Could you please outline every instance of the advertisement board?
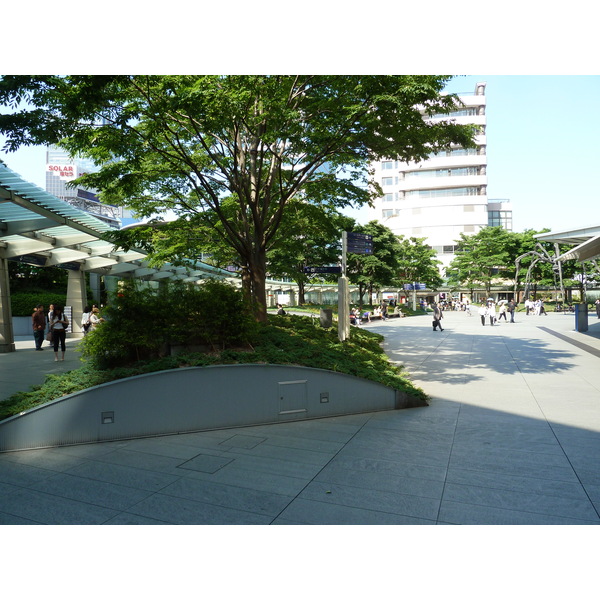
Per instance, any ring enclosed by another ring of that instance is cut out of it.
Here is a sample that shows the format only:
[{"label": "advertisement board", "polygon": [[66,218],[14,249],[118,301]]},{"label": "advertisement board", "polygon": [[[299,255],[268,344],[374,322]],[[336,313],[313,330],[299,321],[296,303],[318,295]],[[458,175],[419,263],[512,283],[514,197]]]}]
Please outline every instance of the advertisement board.
[{"label": "advertisement board", "polygon": [[77,170],[77,166],[74,164],[47,163],[47,171],[58,177],[63,180],[73,180],[78,177]]}]

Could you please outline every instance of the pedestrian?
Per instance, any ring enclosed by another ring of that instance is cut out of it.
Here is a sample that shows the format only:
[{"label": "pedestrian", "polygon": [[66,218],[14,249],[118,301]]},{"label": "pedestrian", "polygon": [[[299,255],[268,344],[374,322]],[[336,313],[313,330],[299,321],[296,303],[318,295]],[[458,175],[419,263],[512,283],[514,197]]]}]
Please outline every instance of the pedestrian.
[{"label": "pedestrian", "polygon": [[488,313],[486,304],[482,303],[478,311],[478,313],[481,319],[481,322],[482,326],[485,326],[485,319]]},{"label": "pedestrian", "polygon": [[385,321],[388,320],[387,306],[385,302],[384,302],[380,304],[381,315],[381,319]]},{"label": "pedestrian", "polygon": [[547,316],[547,313],[544,306],[543,300],[540,299],[539,301],[538,310],[538,315],[543,315]]},{"label": "pedestrian", "polygon": [[104,320],[99,314],[99,310],[96,305],[93,305],[93,307],[90,315],[91,329],[93,332],[97,327],[98,325],[104,321]]},{"label": "pedestrian", "polygon": [[505,303],[503,302],[500,306],[499,310],[499,314],[498,321],[500,321],[503,317],[506,323],[507,320],[506,314],[507,312],[507,307]]},{"label": "pedestrian", "polygon": [[55,305],[51,322],[55,358],[55,362],[59,362],[58,353],[58,348],[60,343],[62,354],[61,361],[64,361],[66,346],[66,333],[69,323],[68,319],[63,313],[62,307]]},{"label": "pedestrian", "polygon": [[510,322],[512,323],[516,322],[514,320],[514,314],[516,309],[516,305],[514,301],[512,299],[508,304],[508,311],[510,314],[511,318]]},{"label": "pedestrian", "polygon": [[50,324],[52,317],[54,309],[54,304],[50,304],[48,314],[47,312],[46,322],[48,330],[48,334],[47,338],[49,343],[48,346],[53,346],[52,335]]},{"label": "pedestrian", "polygon": [[35,306],[35,310],[32,315],[32,326],[35,345],[35,350],[39,351],[43,350],[42,346],[44,339],[44,334],[46,327],[46,317],[44,311],[44,307],[41,303]]},{"label": "pedestrian", "polygon": [[598,317],[600,320],[600,298],[599,298],[595,300],[595,306],[597,315],[597,319]]},{"label": "pedestrian", "polygon": [[497,321],[496,312],[496,305],[494,301],[490,301],[489,300],[487,309],[490,322],[490,326],[494,326]]},{"label": "pedestrian", "polygon": [[83,312],[81,322],[81,327],[84,337],[90,330],[92,324],[90,318],[92,313],[90,307],[86,305]]},{"label": "pedestrian", "polygon": [[432,303],[433,311],[433,321],[432,323],[433,327],[433,331],[437,331],[437,327],[439,326],[440,331],[444,331],[441,324],[441,321],[443,317],[443,312],[439,306],[436,302]]}]

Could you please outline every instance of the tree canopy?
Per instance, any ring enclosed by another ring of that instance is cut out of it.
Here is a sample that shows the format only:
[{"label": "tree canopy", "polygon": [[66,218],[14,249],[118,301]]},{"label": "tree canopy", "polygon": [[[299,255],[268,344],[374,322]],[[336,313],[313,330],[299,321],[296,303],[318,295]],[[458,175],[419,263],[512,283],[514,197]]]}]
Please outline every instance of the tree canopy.
[{"label": "tree canopy", "polygon": [[153,217],[172,210],[178,219],[199,218],[207,231],[212,228],[235,252],[246,271],[257,320],[266,320],[265,282],[268,252],[273,246],[288,203],[302,192],[310,202],[338,207],[364,204],[382,192],[378,185],[370,185],[369,162],[391,157],[401,160],[424,160],[429,153],[456,144],[464,147],[473,146],[474,127],[445,120],[427,121],[427,116],[450,113],[459,103],[456,96],[442,94],[449,76],[233,76],[73,75],[69,76],[4,76],[0,81],[0,103],[10,108],[9,114],[0,114],[0,131],[8,138],[4,149],[11,151],[28,144],[56,144],[73,154],[93,159],[100,170],[79,177],[78,184],[100,190],[100,200],[132,208],[139,217]]},{"label": "tree canopy", "polygon": [[501,227],[485,227],[475,234],[469,235],[461,233],[458,242],[456,257],[452,261],[446,271],[450,283],[460,283],[472,287],[476,285],[483,285],[488,295],[494,282],[511,276],[510,270],[514,274],[514,257],[511,265],[511,257],[509,251],[510,236],[509,232]]}]

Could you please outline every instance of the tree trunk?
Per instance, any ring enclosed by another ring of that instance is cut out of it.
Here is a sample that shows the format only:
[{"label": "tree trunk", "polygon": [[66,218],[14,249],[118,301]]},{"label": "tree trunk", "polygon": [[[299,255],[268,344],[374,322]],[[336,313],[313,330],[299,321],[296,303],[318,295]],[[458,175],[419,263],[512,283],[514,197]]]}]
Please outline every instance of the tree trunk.
[{"label": "tree trunk", "polygon": [[297,281],[298,289],[298,305],[302,306],[303,305],[305,304],[305,285],[303,281]]},{"label": "tree trunk", "polygon": [[242,267],[241,271],[242,287],[242,292],[243,296],[246,301],[251,302],[252,300],[252,283],[249,269],[247,265]]},{"label": "tree trunk", "polygon": [[249,273],[251,280],[252,304],[254,315],[257,321],[263,323],[267,323],[267,309],[266,286],[266,252],[263,248],[253,251],[249,265]]}]

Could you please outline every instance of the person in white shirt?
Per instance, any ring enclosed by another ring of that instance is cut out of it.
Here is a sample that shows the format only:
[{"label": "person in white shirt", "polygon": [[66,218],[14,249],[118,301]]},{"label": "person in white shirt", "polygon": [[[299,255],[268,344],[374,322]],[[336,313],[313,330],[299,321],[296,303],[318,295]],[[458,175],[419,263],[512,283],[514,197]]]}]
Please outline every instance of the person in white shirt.
[{"label": "person in white shirt", "polygon": [[66,331],[69,325],[69,322],[67,318],[63,313],[62,307],[56,306],[55,305],[50,322],[50,327],[52,331],[54,349],[55,361],[59,361],[58,354],[58,348],[60,343],[62,354],[61,361],[64,361],[66,346]]},{"label": "person in white shirt", "polygon": [[478,313],[481,319],[482,326],[485,326],[485,319],[488,313],[487,307],[485,303],[482,303],[478,311]]}]

